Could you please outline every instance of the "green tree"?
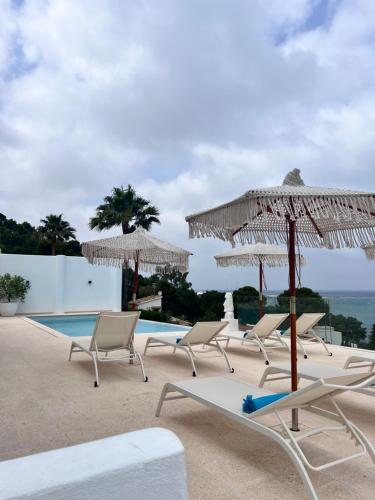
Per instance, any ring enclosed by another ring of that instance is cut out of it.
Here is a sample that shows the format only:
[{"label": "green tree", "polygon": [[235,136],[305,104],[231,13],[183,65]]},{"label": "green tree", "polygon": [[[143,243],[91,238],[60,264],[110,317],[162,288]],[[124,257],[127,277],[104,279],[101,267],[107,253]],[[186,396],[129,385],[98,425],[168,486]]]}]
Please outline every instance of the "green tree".
[{"label": "green tree", "polygon": [[200,319],[200,311],[198,295],[192,288],[192,284],[186,280],[189,273],[182,273],[173,269],[172,271],[155,275],[150,279],[157,282],[157,289],[161,291],[163,295],[162,304],[163,302],[163,310],[172,316],[174,316],[189,321],[193,323]]},{"label": "green tree", "polygon": [[360,346],[366,338],[366,330],[363,326],[362,322],[356,318],[350,316],[346,317],[340,314],[338,315],[330,314],[331,325],[336,331],[340,331],[342,334],[342,345],[347,346],[355,345]]},{"label": "green tree", "polygon": [[[240,323],[247,324],[247,323],[252,324],[256,323],[259,319],[259,293],[257,289],[251,286],[244,286],[234,291],[233,294],[234,314],[235,318],[238,318]],[[263,300],[263,304],[266,305],[266,298],[264,295]]]},{"label": "green tree", "polygon": [[372,326],[372,327],[368,340],[367,348],[370,349],[375,350],[375,322]]},{"label": "green tree", "polygon": [[[51,253],[50,243],[42,236],[34,226],[27,222],[19,223],[12,219],[8,219],[5,215],[0,213],[0,248],[3,253],[16,254],[47,255]],[[81,256],[81,248],[80,243],[76,240],[71,240],[67,242],[56,241],[56,252],[60,254]]]},{"label": "green tree", "polygon": [[[302,287],[296,289],[297,305],[297,314],[304,312],[326,312],[327,308],[326,302],[322,296],[318,293],[307,287]],[[289,290],[285,290],[277,296],[277,301],[281,311],[289,311]]]},{"label": "green tree", "polygon": [[[122,187],[114,187],[111,194],[105,197],[103,203],[97,207],[95,216],[90,219],[89,224],[90,229],[94,229],[100,231],[110,229],[119,225],[122,230],[122,234],[128,234],[134,231],[137,227],[141,227],[148,231],[154,223],[160,224],[159,215],[159,210],[148,201],[139,195],[130,184],[126,188]],[[126,310],[129,297],[129,276],[127,263],[124,263],[122,294],[122,308]]]},{"label": "green tree", "polygon": [[214,290],[210,290],[198,295],[198,300],[199,308],[200,312],[199,319],[203,321],[218,321],[224,317],[224,310],[223,306],[225,297],[225,292],[219,292]]},{"label": "green tree", "polygon": [[69,222],[63,219],[63,214],[55,215],[56,214],[51,214],[47,215],[45,219],[41,219],[42,225],[38,229],[38,231],[43,238],[51,244],[51,253],[53,256],[56,255],[56,246],[57,242],[67,242],[70,240],[76,240],[75,234],[76,230],[71,226],[70,226]]}]

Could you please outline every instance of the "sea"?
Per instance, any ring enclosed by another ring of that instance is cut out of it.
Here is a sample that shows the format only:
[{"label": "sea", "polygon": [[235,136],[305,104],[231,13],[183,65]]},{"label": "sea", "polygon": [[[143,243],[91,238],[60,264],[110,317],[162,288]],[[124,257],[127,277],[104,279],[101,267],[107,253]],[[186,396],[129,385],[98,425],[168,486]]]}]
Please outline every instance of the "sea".
[{"label": "sea", "polygon": [[[329,290],[319,290],[320,295],[328,301],[330,310],[334,314],[341,314],[345,316],[351,316],[361,321],[369,334],[375,321],[375,291],[345,290],[346,291]],[[282,291],[267,291],[266,296],[275,297]]]}]

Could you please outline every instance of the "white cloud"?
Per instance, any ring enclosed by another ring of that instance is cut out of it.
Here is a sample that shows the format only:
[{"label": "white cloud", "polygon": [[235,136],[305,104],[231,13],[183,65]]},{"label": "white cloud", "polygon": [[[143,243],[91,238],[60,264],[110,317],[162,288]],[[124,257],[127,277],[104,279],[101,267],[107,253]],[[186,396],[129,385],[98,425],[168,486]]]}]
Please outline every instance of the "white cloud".
[{"label": "white cloud", "polygon": [[[111,0],[54,0],[26,0],[21,8],[12,10],[10,1],[0,3],[0,166],[1,186],[0,211],[11,217],[36,223],[49,212],[64,212],[82,240],[98,236],[88,231],[87,223],[96,206],[113,186],[131,183],[161,209],[162,226],[155,228],[155,234],[194,251],[191,278],[197,287],[231,288],[247,281],[247,274],[237,271],[223,272],[216,269],[211,256],[227,247],[220,241],[188,241],[185,215],[233,198],[251,187],[279,184],[288,170],[299,167],[307,183],[371,189],[374,181],[375,134],[374,5],[364,0],[332,0],[329,21],[307,30],[308,20],[321,3],[315,0],[263,1],[188,0],[179,2],[168,0],[138,2]],[[360,259],[346,269],[346,280],[339,278],[343,263],[361,253],[312,253],[312,265],[303,272],[308,285],[327,289],[337,286],[372,287],[365,279],[369,263]],[[275,287],[284,287],[285,277],[282,271],[275,273]],[[328,271],[316,274],[316,268]]]}]

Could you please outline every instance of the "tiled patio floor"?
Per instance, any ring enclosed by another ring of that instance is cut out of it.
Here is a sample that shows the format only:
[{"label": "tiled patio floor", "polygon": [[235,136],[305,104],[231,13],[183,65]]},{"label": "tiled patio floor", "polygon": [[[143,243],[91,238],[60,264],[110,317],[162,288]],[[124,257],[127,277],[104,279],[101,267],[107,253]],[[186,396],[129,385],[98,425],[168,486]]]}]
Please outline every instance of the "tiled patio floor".
[{"label": "tiled patio floor", "polygon": [[[274,442],[223,417],[190,400],[184,400],[166,403],[161,418],[155,418],[154,413],[162,386],[166,382],[190,377],[190,367],[182,352],[172,357],[168,348],[151,350],[145,361],[149,382],[142,382],[140,368],[115,364],[101,365],[101,387],[93,388],[93,370],[89,358],[77,353],[72,363],[68,363],[69,338],[55,337],[19,318],[0,318],[0,460],[6,459],[83,442],[147,427],[162,426],[174,431],[184,443],[186,455],[190,498],[194,500],[203,499],[227,500],[244,499],[274,499],[305,498],[306,494],[301,481],[289,458]],[[375,489],[375,466],[367,456],[358,460],[311,476],[320,498],[350,499],[373,498]],[[265,366],[260,354],[234,343],[227,350],[236,372],[232,375],[226,372],[223,360],[219,358],[198,362],[199,377],[221,374],[253,383],[258,382]],[[346,394],[340,397],[341,406],[346,413],[368,436],[375,444],[375,399],[359,394]],[[348,445],[347,440],[328,436],[322,436],[309,443],[309,453],[320,456],[322,446],[330,456]],[[333,346],[334,357],[328,358],[319,347],[315,345],[308,349],[311,354],[310,361],[324,362],[341,367],[351,350]],[[271,354],[272,361],[284,361],[289,358],[286,352],[275,350]],[[136,347],[142,352],[146,335],[136,335]],[[286,380],[272,384],[275,390],[289,389]],[[309,426],[312,416],[302,420],[304,426]]]}]

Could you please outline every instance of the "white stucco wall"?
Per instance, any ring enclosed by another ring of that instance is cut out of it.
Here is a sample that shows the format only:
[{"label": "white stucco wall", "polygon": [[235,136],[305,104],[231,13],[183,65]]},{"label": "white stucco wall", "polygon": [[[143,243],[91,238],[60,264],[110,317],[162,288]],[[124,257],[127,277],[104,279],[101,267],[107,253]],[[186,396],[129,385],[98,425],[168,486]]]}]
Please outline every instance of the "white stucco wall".
[{"label": "white stucco wall", "polygon": [[168,430],[159,428],[151,428],[107,438],[62,449],[54,450],[6,461],[0,462],[0,500],[22,499],[35,500],[157,500],[187,500],[186,472],[183,446],[175,434]]},{"label": "white stucco wall", "polygon": [[20,275],[30,281],[31,287],[24,303],[20,305],[18,313],[56,313],[82,311],[108,310],[121,311],[121,269],[90,265],[84,257],[27,255],[5,254],[0,254],[0,274],[8,273]]}]

